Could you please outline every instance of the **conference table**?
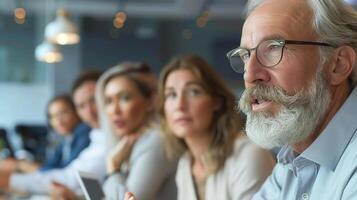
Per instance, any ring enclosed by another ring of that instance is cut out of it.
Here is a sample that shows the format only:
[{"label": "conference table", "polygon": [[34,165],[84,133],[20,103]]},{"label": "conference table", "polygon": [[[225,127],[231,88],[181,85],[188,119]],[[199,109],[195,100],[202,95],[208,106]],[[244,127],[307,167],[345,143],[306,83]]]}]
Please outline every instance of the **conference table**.
[{"label": "conference table", "polygon": [[30,195],[32,196],[27,195],[11,194],[6,194],[2,193],[4,194],[0,194],[0,200],[51,200],[51,198],[49,196],[45,195]]}]

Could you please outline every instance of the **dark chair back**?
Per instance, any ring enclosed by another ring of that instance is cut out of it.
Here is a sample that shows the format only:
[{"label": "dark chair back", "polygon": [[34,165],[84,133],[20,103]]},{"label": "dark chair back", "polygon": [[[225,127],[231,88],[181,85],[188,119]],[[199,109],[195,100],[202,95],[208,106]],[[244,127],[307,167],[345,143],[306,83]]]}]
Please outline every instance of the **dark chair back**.
[{"label": "dark chair back", "polygon": [[47,133],[48,131],[46,126],[44,125],[33,125],[23,124],[19,124],[15,126],[15,130],[19,135],[22,141],[23,147],[23,149],[27,151],[33,155],[34,157],[34,161],[39,162],[45,161],[44,160],[46,155],[47,137]]},{"label": "dark chair back", "polygon": [[6,129],[2,128],[0,128],[0,150],[2,154],[9,154],[6,156],[14,157],[14,153],[11,143],[10,143],[8,138]]}]

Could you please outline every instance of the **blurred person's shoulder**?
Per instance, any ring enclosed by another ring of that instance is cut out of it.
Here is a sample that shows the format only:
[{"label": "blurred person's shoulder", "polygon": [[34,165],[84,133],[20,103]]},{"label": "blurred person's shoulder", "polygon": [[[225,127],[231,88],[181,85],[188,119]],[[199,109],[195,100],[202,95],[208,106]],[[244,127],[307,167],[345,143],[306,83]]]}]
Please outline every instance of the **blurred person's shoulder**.
[{"label": "blurred person's shoulder", "polygon": [[237,171],[237,168],[238,168],[243,171],[247,170],[245,169],[257,168],[262,167],[258,165],[265,165],[265,167],[270,168],[274,165],[275,165],[275,160],[272,153],[268,150],[262,148],[250,140],[245,134],[241,134],[236,138],[232,154],[228,157],[226,162],[225,165],[226,166],[230,168],[230,166],[237,166],[232,168],[232,169]]}]

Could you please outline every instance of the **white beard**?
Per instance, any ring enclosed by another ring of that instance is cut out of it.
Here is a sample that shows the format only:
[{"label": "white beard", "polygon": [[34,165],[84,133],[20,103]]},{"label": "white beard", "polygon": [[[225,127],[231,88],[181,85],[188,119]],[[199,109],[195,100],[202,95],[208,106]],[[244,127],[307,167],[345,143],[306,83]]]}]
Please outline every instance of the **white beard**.
[{"label": "white beard", "polygon": [[[240,109],[247,115],[246,132],[250,139],[262,147],[268,149],[285,145],[285,144],[292,145],[304,140],[314,131],[324,115],[330,102],[330,93],[322,73],[318,72],[310,87],[302,90],[291,96],[286,94],[282,89],[276,87],[260,85],[256,87],[245,90],[239,103]],[[280,106],[280,110],[275,117],[267,113],[257,112],[252,112],[251,97],[258,97],[274,102]]]}]

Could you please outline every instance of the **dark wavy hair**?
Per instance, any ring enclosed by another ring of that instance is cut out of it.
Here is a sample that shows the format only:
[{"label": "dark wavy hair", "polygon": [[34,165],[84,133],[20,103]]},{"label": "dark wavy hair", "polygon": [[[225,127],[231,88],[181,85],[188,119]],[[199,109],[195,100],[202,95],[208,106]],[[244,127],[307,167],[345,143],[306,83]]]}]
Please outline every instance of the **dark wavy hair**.
[{"label": "dark wavy hair", "polygon": [[67,104],[74,113],[80,122],[80,119],[76,111],[76,108],[74,103],[70,95],[66,93],[64,94],[62,94],[54,96],[47,104],[46,109],[46,114],[48,126],[51,130],[52,128],[52,127],[49,122],[51,117],[49,113],[49,108],[53,103],[58,101],[62,101]]},{"label": "dark wavy hair", "polygon": [[72,85],[71,92],[72,96],[73,96],[74,92],[81,86],[85,83],[90,81],[97,82],[102,73],[101,71],[95,70],[88,70],[83,72],[74,80],[74,81]]}]

